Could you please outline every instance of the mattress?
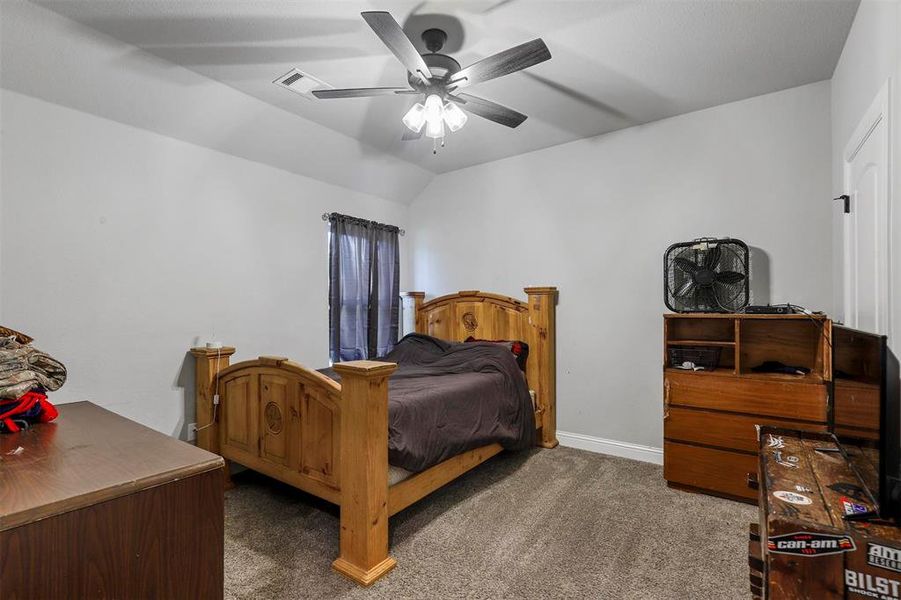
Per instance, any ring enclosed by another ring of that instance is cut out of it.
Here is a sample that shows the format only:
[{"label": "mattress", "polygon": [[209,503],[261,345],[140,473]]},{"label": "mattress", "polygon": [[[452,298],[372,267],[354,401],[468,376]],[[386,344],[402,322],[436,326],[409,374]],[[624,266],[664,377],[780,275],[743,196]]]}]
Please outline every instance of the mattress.
[{"label": "mattress", "polygon": [[388,483],[389,487],[398,483],[406,479],[415,474],[415,473],[389,464],[388,479]]},{"label": "mattress", "polygon": [[[416,473],[466,451],[497,442],[506,449],[522,449],[531,445],[535,434],[533,402],[524,378],[512,353],[500,345],[489,343],[452,343],[420,334],[410,334],[398,342],[394,350],[378,360],[398,363],[398,368],[389,380],[389,464],[409,472]],[[331,369],[324,369],[324,373],[338,381],[341,377]]]}]

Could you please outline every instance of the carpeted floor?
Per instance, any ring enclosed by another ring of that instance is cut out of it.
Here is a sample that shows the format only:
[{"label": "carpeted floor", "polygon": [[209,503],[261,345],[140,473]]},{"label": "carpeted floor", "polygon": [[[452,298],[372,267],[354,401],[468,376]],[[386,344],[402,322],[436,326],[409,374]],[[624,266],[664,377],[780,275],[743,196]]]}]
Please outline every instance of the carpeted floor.
[{"label": "carpeted floor", "polygon": [[338,508],[250,471],[237,477],[238,486],[226,494],[225,586],[227,599],[352,598],[473,598],[748,599],[747,526],[757,515],[754,507],[721,499],[667,489],[659,466],[565,448],[499,455],[391,519],[390,551],[399,566],[369,589],[359,588],[329,569],[338,551]]}]

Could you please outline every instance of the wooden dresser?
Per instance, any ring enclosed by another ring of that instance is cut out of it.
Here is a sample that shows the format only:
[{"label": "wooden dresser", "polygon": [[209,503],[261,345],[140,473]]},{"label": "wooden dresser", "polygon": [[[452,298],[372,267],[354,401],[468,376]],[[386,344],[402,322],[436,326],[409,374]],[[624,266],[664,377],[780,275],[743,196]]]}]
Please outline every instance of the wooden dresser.
[{"label": "wooden dresser", "polygon": [[[755,425],[771,425],[801,430],[826,431],[830,420],[829,384],[831,380],[831,321],[823,316],[794,315],[666,314],[664,320],[664,476],[669,485],[750,502],[757,502],[757,493],[747,485],[757,475],[757,434]],[[696,371],[675,369],[670,360],[670,348],[720,348],[719,366],[715,370]],[[806,367],[812,371],[806,375],[756,373],[751,369],[765,361],[778,361],[788,365]]]},{"label": "wooden dresser", "polygon": [[223,458],[142,426],[92,404],[83,402],[59,406],[59,420],[16,433],[0,435],[0,598],[5,599],[159,598],[223,598]]},{"label": "wooden dresser", "polygon": [[874,458],[874,450],[843,444],[844,453],[816,451],[820,448],[836,449],[837,445],[831,435],[762,427],[760,445],[759,523],[751,524],[749,547],[750,586],[752,597],[772,600],[839,600],[863,598],[893,599],[901,597],[901,529],[884,522],[850,522],[842,519],[846,513],[875,508],[867,491],[878,489],[878,457]]}]

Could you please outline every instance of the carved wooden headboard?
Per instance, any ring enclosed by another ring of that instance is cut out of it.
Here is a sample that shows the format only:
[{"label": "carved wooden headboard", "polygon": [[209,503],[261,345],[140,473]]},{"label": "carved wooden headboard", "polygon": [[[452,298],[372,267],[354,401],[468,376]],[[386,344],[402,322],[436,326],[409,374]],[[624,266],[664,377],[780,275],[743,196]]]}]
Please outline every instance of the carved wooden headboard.
[{"label": "carved wooden headboard", "polygon": [[404,292],[404,296],[412,299],[415,312],[415,331],[450,341],[463,341],[469,336],[489,340],[520,340],[529,343],[529,354],[526,373],[530,388],[536,392],[536,399],[540,412],[541,446],[556,447],[556,372],[555,327],[556,287],[529,287],[524,289],[529,300],[525,301],[492,293],[468,290],[424,301],[425,292]]}]

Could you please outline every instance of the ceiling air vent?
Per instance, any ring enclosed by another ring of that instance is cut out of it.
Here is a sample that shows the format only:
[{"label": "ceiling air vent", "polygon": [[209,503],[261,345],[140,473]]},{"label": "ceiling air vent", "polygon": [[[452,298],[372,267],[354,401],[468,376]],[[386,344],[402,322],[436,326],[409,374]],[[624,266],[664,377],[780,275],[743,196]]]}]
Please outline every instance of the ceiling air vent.
[{"label": "ceiling air vent", "polygon": [[295,68],[272,82],[275,84],[296,93],[309,99],[315,99],[311,92],[318,89],[331,89],[331,86],[316,78]]}]

